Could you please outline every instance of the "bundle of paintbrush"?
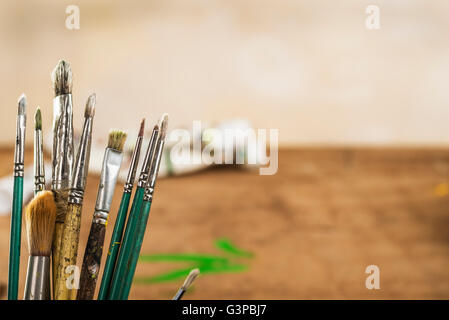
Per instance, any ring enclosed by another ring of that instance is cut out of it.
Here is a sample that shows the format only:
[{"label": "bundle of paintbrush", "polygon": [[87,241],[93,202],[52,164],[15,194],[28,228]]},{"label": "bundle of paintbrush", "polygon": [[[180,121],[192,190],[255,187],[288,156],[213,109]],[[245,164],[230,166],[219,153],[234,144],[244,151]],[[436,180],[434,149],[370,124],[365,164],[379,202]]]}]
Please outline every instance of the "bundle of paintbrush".
[{"label": "bundle of paintbrush", "polygon": [[[42,141],[42,113],[38,106],[35,115],[34,153],[34,197],[26,208],[26,227],[30,254],[25,288],[24,299],[31,300],[50,299],[52,292],[54,300],[93,299],[99,274],[107,223],[115,188],[123,157],[122,153],[127,134],[119,130],[113,130],[109,133],[108,144],[105,150],[96,203],[87,245],[85,249],[79,284],[75,278],[82,209],[89,165],[96,97],[94,93],[89,96],[84,112],[84,122],[76,157],[73,154],[73,129],[72,74],[70,66],[66,61],[60,61],[52,73],[52,77],[55,96],[53,103],[53,139],[51,191],[45,191],[45,178]],[[144,120],[142,120],[110,244],[105,268],[100,288],[99,299],[127,299],[145,234],[155,186],[163,151],[169,116],[164,115],[157,126],[155,125],[147,149],[129,214],[128,210],[138,163],[144,130]],[[8,292],[8,299],[17,299],[20,254],[25,136],[26,114],[25,116],[26,100],[24,94],[19,100],[18,109],[14,173],[15,177],[11,231]],[[50,282],[50,268],[52,277]]]}]

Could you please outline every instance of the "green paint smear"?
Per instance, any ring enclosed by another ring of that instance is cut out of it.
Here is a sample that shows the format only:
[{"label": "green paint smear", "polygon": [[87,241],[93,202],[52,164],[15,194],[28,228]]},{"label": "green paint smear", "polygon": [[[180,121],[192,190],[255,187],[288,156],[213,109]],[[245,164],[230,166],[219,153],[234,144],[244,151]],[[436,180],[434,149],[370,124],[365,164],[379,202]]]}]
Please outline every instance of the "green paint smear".
[{"label": "green paint smear", "polygon": [[200,254],[153,254],[151,255],[141,255],[139,258],[140,261],[147,262],[185,262],[202,263],[206,263],[219,262],[223,263],[228,261],[228,259],[224,257],[210,255]]},{"label": "green paint smear", "polygon": [[[147,284],[165,282],[183,279],[189,274],[192,269],[191,267],[184,269],[180,269],[169,272],[155,276],[149,277],[138,277],[133,281],[137,284]],[[205,265],[199,267],[201,274],[214,273],[224,273],[241,272],[247,270],[247,266],[235,264],[236,265],[225,265],[219,266],[211,266]]]},{"label": "green paint smear", "polygon": [[219,249],[226,252],[237,256],[244,257],[249,257],[247,258],[253,257],[253,254],[250,252],[242,250],[233,245],[230,240],[223,238],[215,241],[215,246]]},{"label": "green paint smear", "polygon": [[[214,255],[193,253],[186,254],[183,253],[179,254],[162,254],[142,255],[139,257],[139,261],[146,262],[181,262],[190,264],[188,268],[182,268],[174,270],[154,276],[148,277],[138,277],[133,281],[138,284],[147,284],[165,282],[183,279],[188,275],[193,268],[199,268],[201,273],[201,274],[216,273],[225,273],[242,272],[248,269],[247,265],[232,263],[228,257]],[[223,238],[215,240],[215,246],[220,250],[239,258],[249,258],[253,257],[253,253],[242,250],[233,245],[230,240]]]}]

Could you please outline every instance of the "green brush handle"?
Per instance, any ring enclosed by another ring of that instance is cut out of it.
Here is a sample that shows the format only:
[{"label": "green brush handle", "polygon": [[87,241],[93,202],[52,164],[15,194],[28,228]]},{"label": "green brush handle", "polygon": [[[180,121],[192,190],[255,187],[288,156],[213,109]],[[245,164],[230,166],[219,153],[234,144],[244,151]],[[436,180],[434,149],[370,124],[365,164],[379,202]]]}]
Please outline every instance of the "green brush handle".
[{"label": "green brush handle", "polygon": [[131,254],[133,246],[133,241],[134,235],[136,231],[140,213],[143,202],[144,188],[138,187],[135,193],[131,209],[126,227],[125,232],[119,254],[110,289],[109,300],[117,300],[121,299],[119,295],[123,284],[125,272],[127,268]]},{"label": "green brush handle", "polygon": [[106,300],[108,296],[112,278],[120,247],[120,243],[122,239],[123,232],[130,201],[131,193],[127,192],[123,193],[114,228],[110,243],[109,249],[106,262],[105,267],[103,274],[99,293],[98,300]]},{"label": "green brush handle", "polygon": [[138,224],[136,232],[134,239],[134,246],[132,249],[130,261],[130,266],[126,271],[124,279],[124,284],[121,288],[121,292],[120,296],[122,300],[127,300],[128,298],[136,268],[142,245],[149,216],[151,205],[151,201],[144,201],[139,218]]},{"label": "green brush handle", "polygon": [[11,220],[10,241],[10,255],[9,266],[8,289],[8,300],[17,300],[18,296],[19,269],[20,261],[21,237],[22,208],[23,202],[23,177],[15,177],[14,180],[13,199]]}]

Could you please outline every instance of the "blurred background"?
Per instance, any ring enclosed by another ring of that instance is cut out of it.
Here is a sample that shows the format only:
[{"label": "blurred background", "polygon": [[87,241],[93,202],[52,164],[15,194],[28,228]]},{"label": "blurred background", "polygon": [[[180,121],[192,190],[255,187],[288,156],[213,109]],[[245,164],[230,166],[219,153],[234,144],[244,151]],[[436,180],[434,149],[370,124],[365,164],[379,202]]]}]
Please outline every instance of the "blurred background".
[{"label": "blurred background", "polygon": [[[238,267],[202,274],[188,297],[194,299],[298,299],[449,298],[448,166],[449,154],[448,104],[449,44],[449,3],[443,0],[345,1],[206,0],[54,1],[0,1],[0,74],[2,115],[0,121],[1,175],[11,175],[17,98],[24,91],[28,98],[28,147],[33,139],[31,121],[35,106],[42,107],[44,131],[51,130],[53,96],[50,74],[59,59],[69,60],[74,74],[74,126],[81,128],[84,105],[89,94],[96,91],[97,99],[94,139],[104,138],[111,127],[135,130],[142,116],[153,124],[164,111],[170,113],[170,129],[192,125],[193,119],[213,123],[233,119],[247,119],[254,128],[279,129],[279,171],[273,176],[259,176],[258,172],[230,166],[160,180],[142,254],[149,256],[139,265],[131,299],[169,299],[184,279],[164,275],[174,270],[194,266],[191,261],[184,264],[153,260],[152,255],[196,253],[223,255]],[[92,174],[88,182],[89,192],[83,215],[83,236],[78,260],[82,259],[99,178]],[[0,281],[6,283],[9,228],[9,216],[0,217]],[[368,290],[365,286],[365,267],[378,264],[381,274],[381,290]],[[66,7],[77,4],[80,11],[80,29],[66,29]],[[380,12],[380,29],[370,30],[365,27],[368,5],[378,5]],[[223,241],[243,251],[238,253],[223,250]],[[24,280],[27,250],[24,245],[21,284]],[[120,197],[116,195],[112,212],[117,209]],[[106,241],[110,235],[115,214],[111,214],[111,222]],[[32,163],[32,149],[25,160]]]}]

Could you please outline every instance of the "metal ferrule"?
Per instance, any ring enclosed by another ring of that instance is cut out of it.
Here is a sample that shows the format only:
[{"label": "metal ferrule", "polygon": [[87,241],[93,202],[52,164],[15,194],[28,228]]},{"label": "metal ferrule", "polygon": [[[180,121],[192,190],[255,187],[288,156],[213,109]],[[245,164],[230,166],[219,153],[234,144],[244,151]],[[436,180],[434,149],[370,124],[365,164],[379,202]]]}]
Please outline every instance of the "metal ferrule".
[{"label": "metal ferrule", "polygon": [[25,141],[26,119],[26,114],[20,114],[17,116],[16,137],[15,149],[14,164],[14,177],[23,177],[24,173],[24,153]]},{"label": "metal ferrule", "polygon": [[123,156],[122,152],[110,148],[106,148],[103,163],[100,179],[99,189],[98,191],[93,220],[96,223],[102,224],[106,224],[112,201],[117,180]]},{"label": "metal ferrule", "polygon": [[54,113],[53,124],[53,136],[52,175],[52,190],[58,190],[65,189],[70,187],[72,179],[73,161],[74,154],[73,139],[73,119],[72,96],[71,94],[65,94],[54,97],[53,104]]},{"label": "metal ferrule", "polygon": [[24,300],[50,300],[50,257],[42,256],[30,256],[28,262],[28,267],[25,287]]},{"label": "metal ferrule", "polygon": [[155,147],[159,131],[160,130],[157,129],[153,130],[144,160],[139,178],[138,183],[138,187],[144,188],[147,182],[151,163],[152,156],[154,152]]},{"label": "metal ferrule", "polygon": [[34,175],[35,191],[40,191],[44,190],[45,186],[45,173],[44,169],[43,150],[43,139],[42,130],[35,130],[34,133]]},{"label": "metal ferrule", "polygon": [[83,130],[81,137],[77,155],[75,162],[72,180],[71,188],[69,192],[68,202],[75,204],[82,204],[83,200],[88,170],[90,157],[92,131],[93,117],[86,117],[84,121]]},{"label": "metal ferrule", "polygon": [[137,139],[135,147],[131,158],[130,167],[128,173],[128,174],[124,187],[124,192],[127,193],[131,193],[132,191],[136,173],[137,169],[137,164],[139,159],[141,147],[143,139],[140,135]]},{"label": "metal ferrule", "polygon": [[151,202],[153,197],[154,189],[156,182],[159,169],[163,151],[165,141],[161,139],[158,139],[154,156],[151,164],[150,175],[146,187],[143,199],[145,201]]}]

